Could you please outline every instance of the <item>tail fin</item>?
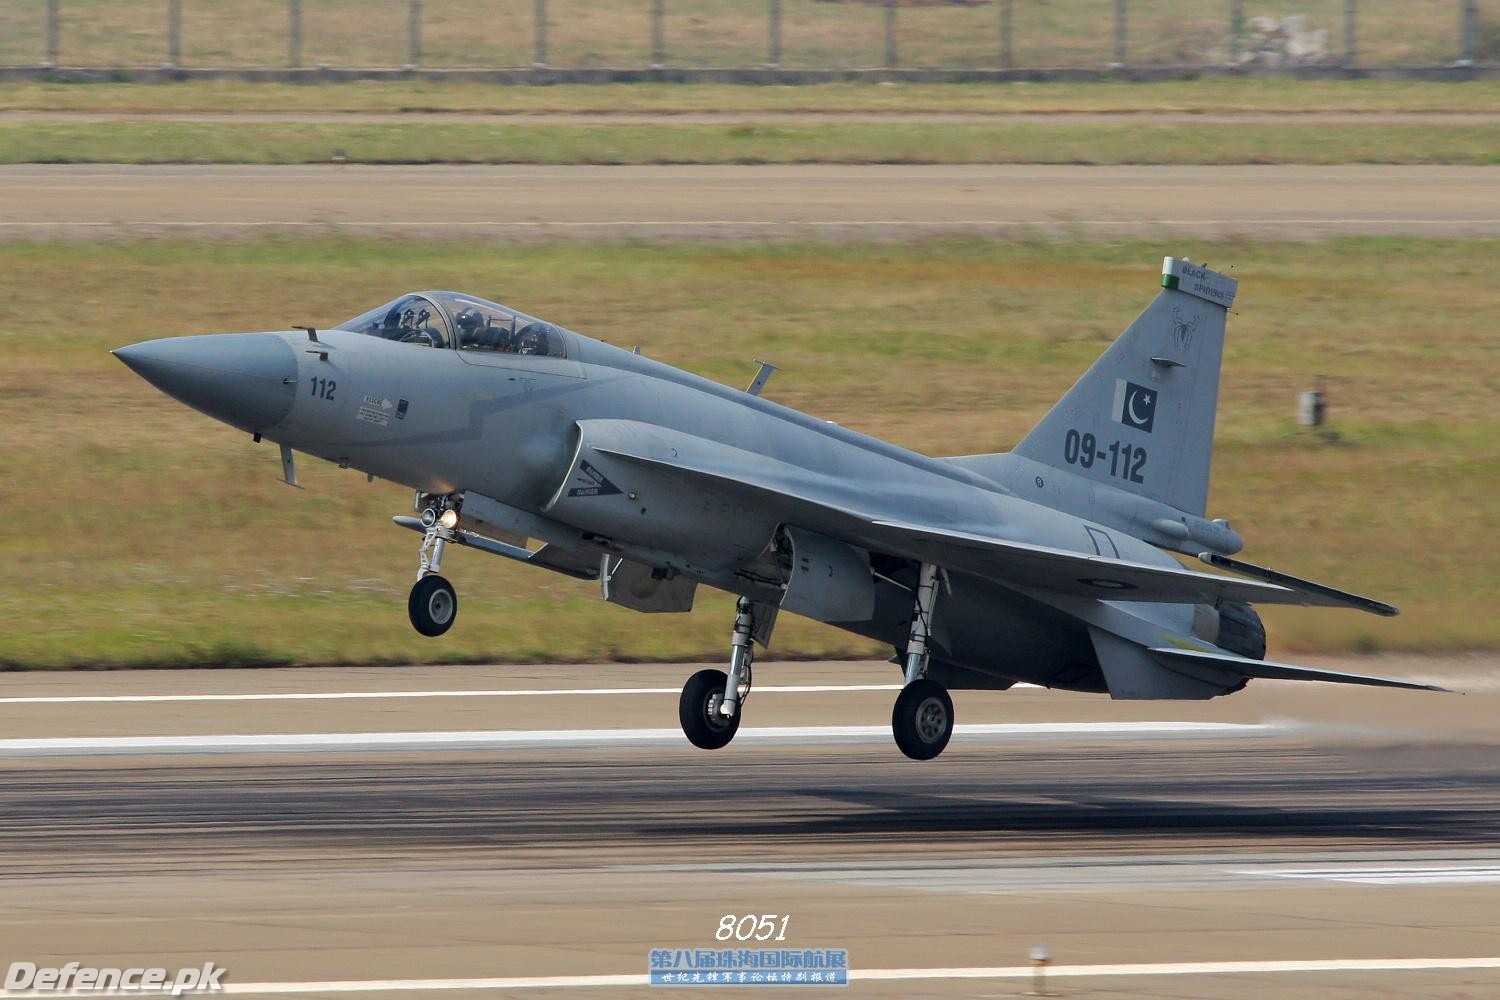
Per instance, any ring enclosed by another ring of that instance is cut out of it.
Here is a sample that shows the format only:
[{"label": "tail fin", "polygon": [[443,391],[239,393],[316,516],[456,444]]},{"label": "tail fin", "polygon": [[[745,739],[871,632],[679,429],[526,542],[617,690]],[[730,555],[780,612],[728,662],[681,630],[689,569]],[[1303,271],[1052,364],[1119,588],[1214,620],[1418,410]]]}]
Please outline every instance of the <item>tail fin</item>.
[{"label": "tail fin", "polygon": [[1013,451],[1016,456],[1063,469],[1090,480],[1155,500],[1188,514],[1202,516],[1206,508],[1226,314],[1236,294],[1237,281],[1182,259],[1169,257],[1164,260],[1161,292]]}]

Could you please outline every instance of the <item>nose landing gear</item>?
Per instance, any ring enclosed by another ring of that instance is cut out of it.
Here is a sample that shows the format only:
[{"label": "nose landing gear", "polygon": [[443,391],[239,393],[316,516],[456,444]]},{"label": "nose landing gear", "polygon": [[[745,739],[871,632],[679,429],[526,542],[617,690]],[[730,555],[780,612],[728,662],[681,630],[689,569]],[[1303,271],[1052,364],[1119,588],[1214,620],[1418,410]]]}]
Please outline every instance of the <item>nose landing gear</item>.
[{"label": "nose landing gear", "polygon": [[452,529],[457,523],[458,515],[448,498],[431,497],[432,502],[423,510],[422,521],[425,529],[419,554],[420,558],[417,580],[409,595],[408,604],[409,619],[416,631],[425,636],[435,637],[446,633],[456,620],[458,601],[453,585],[439,574],[445,544],[454,537]]}]

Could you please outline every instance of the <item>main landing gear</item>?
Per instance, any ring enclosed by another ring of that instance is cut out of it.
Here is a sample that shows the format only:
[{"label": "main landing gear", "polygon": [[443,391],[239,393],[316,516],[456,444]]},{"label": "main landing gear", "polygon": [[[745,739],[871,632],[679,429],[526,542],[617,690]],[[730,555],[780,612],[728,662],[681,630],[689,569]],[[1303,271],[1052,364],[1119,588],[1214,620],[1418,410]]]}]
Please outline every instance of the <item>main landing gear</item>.
[{"label": "main landing gear", "polygon": [[[926,676],[929,662],[929,645],[941,571],[935,565],[921,564],[906,652],[905,683],[892,710],[892,731],[898,747],[909,759],[928,760],[940,755],[952,737],[955,716],[952,699],[943,685]],[[730,744],[739,727],[744,703],[750,690],[757,605],[743,597],[738,600],[729,673],[709,668],[693,674],[684,685],[679,702],[679,717],[684,733],[692,744],[703,749],[719,749]]]},{"label": "main landing gear", "polygon": [[911,759],[924,760],[935,758],[945,749],[952,735],[954,720],[953,704],[946,688],[926,676],[929,660],[928,647],[937,594],[939,568],[924,562],[920,568],[907,649],[904,676],[905,684],[893,707],[892,724],[894,738],[901,751]]},{"label": "main landing gear", "polygon": [[732,637],[732,653],[729,673],[707,668],[692,675],[685,684],[679,702],[679,717],[684,733],[692,744],[703,749],[720,749],[731,741],[739,728],[743,705],[748,696],[751,685],[755,623],[754,604],[747,597],[738,599],[736,619]]},{"label": "main landing gear", "polygon": [[458,514],[443,498],[431,498],[434,502],[423,510],[422,519],[425,529],[420,552],[420,562],[416,582],[408,597],[408,614],[413,627],[422,635],[436,637],[446,633],[454,623],[458,609],[458,600],[452,584],[439,574],[443,552],[447,542],[453,538],[452,528],[457,524]]}]

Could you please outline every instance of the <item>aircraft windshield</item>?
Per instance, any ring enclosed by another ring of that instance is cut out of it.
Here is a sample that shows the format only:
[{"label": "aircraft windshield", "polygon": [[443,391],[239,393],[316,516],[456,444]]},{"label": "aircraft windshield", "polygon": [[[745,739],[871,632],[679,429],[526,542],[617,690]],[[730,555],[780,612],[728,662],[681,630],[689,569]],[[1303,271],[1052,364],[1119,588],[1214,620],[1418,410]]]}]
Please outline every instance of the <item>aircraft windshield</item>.
[{"label": "aircraft windshield", "polygon": [[427,296],[412,294],[402,297],[339,325],[339,329],[403,343],[410,343],[436,347],[447,347],[450,343],[448,324],[442,310]]},{"label": "aircraft windshield", "polygon": [[483,299],[451,292],[409,294],[340,325],[339,329],[395,341],[441,347],[455,346],[461,350],[565,358],[567,354],[566,338],[560,328]]}]

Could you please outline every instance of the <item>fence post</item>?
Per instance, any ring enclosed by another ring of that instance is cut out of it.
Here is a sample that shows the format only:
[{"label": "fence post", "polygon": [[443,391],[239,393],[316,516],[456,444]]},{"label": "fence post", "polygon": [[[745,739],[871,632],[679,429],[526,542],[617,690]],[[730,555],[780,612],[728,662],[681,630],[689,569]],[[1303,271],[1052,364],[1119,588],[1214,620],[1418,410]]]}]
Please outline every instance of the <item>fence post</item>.
[{"label": "fence post", "polygon": [[291,69],[300,68],[302,63],[302,33],[301,0],[288,0],[289,36],[288,62]]},{"label": "fence post", "polygon": [[1229,55],[1228,63],[1232,66],[1238,65],[1240,61],[1242,34],[1244,30],[1244,17],[1242,0],[1229,0],[1228,43],[1227,48]]},{"label": "fence post", "polygon": [[547,39],[547,0],[535,0],[534,9],[534,51],[532,63],[533,68],[545,68],[548,64]]},{"label": "fence post", "polygon": [[1000,13],[1000,64],[1002,69],[1010,69],[1014,68],[1012,44],[1012,0],[999,0]]},{"label": "fence post", "polygon": [[895,0],[885,0],[884,7],[884,64],[886,68],[895,68],[898,64],[898,55],[896,34],[897,14]]},{"label": "fence post", "polygon": [[408,47],[408,53],[407,64],[402,68],[408,70],[415,70],[421,65],[421,36],[422,0],[409,0]]},{"label": "fence post", "polygon": [[1344,64],[1351,69],[1358,64],[1357,39],[1357,0],[1345,0],[1344,11]]},{"label": "fence post", "polygon": [[782,9],[781,0],[769,0],[768,19],[768,57],[767,66],[772,67],[779,67],[781,59],[782,47]]},{"label": "fence post", "polygon": [[651,45],[652,49],[650,69],[663,69],[666,61],[665,50],[664,25],[664,0],[652,0],[651,13]]},{"label": "fence post", "polygon": [[1477,0],[1461,0],[1460,39],[1460,56],[1458,64],[1462,66],[1472,66],[1475,59],[1477,24]]},{"label": "fence post", "polygon": [[1114,69],[1124,68],[1126,62],[1127,42],[1127,10],[1128,0],[1115,0],[1114,38],[1113,59],[1107,68]]},{"label": "fence post", "polygon": [[170,68],[175,68],[181,63],[181,0],[168,0],[168,56],[166,66]]},{"label": "fence post", "polygon": [[58,65],[60,56],[60,0],[47,0],[46,11],[46,61],[44,65],[48,68],[54,68]]}]

